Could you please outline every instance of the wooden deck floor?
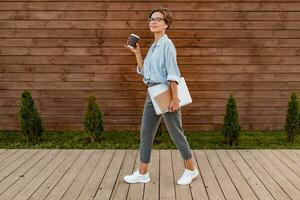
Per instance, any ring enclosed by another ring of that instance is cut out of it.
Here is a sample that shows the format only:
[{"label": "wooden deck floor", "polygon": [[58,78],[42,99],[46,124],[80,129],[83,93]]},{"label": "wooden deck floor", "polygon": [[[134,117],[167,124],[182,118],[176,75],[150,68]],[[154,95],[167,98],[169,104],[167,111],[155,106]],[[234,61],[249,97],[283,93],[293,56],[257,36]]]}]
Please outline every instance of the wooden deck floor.
[{"label": "wooden deck floor", "polygon": [[78,199],[83,200],[96,199],[103,200],[110,199],[121,200],[126,199],[134,200],[151,199],[190,200],[223,199],[232,200],[239,199],[260,200],[274,199],[279,200],[300,199],[300,150],[193,150],[193,160],[196,163],[201,175],[194,180],[192,184],[185,186],[176,185],[176,180],[180,177],[184,169],[184,165],[179,152],[175,150],[153,150],[149,170],[151,182],[146,184],[128,184],[123,181],[123,176],[131,173],[139,166],[139,150],[71,150],[47,149],[39,150],[29,149],[14,150],[0,149],[0,200],[23,200],[27,199],[36,200],[74,200]]}]

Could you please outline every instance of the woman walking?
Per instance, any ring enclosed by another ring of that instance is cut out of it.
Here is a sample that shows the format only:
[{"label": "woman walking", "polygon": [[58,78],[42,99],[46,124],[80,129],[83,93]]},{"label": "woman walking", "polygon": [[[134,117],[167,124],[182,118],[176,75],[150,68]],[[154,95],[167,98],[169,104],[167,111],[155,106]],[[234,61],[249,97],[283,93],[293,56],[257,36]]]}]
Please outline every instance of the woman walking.
[{"label": "woman walking", "polygon": [[179,106],[178,89],[177,83],[178,85],[181,75],[177,64],[176,51],[175,46],[165,33],[172,23],[172,14],[167,8],[158,8],[151,11],[148,19],[150,31],[154,34],[154,41],[149,49],[144,61],[141,55],[139,44],[138,43],[134,49],[127,47],[127,44],[123,45],[135,54],[137,61],[137,73],[143,76],[143,82],[149,87],[161,83],[166,83],[171,86],[172,96],[172,100],[169,107],[169,112],[157,116],[152,103],[148,92],[145,102],[142,119],[140,137],[140,167],[131,175],[124,176],[124,180],[128,183],[146,183],[150,181],[148,170],[148,165],[150,162],[151,152],[154,139],[156,133],[161,120],[163,117],[169,133],[173,141],[180,152],[185,164],[185,169],[183,174],[177,182],[180,185],[190,184],[195,177],[200,174],[193,163],[191,151],[182,127],[181,110]]}]

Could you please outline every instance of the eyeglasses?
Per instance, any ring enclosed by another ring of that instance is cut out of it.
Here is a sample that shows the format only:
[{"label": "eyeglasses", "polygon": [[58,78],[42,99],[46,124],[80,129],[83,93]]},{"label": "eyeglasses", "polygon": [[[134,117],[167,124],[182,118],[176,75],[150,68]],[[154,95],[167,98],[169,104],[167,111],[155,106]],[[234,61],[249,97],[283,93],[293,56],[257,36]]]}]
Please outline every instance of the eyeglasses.
[{"label": "eyeglasses", "polygon": [[148,18],[148,21],[151,22],[152,21],[159,22],[165,19],[158,17],[155,18]]}]

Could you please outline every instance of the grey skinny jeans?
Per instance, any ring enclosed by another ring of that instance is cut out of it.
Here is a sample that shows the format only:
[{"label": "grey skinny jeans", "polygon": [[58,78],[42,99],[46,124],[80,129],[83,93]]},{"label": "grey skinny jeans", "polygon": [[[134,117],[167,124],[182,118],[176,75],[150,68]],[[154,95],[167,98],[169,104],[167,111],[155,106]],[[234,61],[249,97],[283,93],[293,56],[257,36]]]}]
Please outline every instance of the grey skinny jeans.
[{"label": "grey skinny jeans", "polygon": [[192,158],[192,156],[190,148],[183,130],[182,125],[181,108],[174,112],[168,112],[161,115],[156,115],[151,99],[147,91],[147,96],[145,101],[142,119],[140,135],[140,161],[143,163],[150,163],[151,153],[152,147],[156,133],[163,116],[166,127],[171,137],[171,138],[180,152],[181,156],[185,160]]}]

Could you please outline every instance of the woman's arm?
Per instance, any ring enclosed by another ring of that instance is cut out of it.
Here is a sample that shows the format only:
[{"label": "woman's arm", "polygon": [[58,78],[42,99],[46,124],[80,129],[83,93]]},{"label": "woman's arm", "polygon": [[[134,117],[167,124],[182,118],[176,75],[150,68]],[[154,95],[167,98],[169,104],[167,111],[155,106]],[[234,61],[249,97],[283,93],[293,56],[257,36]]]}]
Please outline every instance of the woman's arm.
[{"label": "woman's arm", "polygon": [[167,45],[165,51],[166,68],[167,70],[167,79],[171,88],[172,92],[172,100],[169,107],[169,111],[172,112],[173,112],[179,109],[179,103],[178,90],[178,86],[180,79],[181,74],[180,73],[179,68],[177,64],[177,58],[176,51],[175,47],[172,42],[170,42],[165,45]]},{"label": "woman's arm", "polygon": [[128,39],[126,43],[124,46],[124,47],[128,49],[135,54],[137,62],[138,67],[140,71],[143,69],[143,59],[141,53],[140,47],[138,43],[136,43],[136,48],[134,49],[130,48],[127,46],[128,42]]},{"label": "woman's arm", "polygon": [[141,71],[143,67],[143,59],[141,53],[142,52],[137,52],[139,53],[135,53],[136,58],[138,67],[139,67],[140,72]]},{"label": "woman's arm", "polygon": [[179,109],[179,103],[178,90],[178,86],[176,81],[170,81],[170,85],[172,92],[172,100],[170,104],[169,111],[171,112],[175,111]]},{"label": "woman's arm", "polygon": [[170,81],[170,84],[172,92],[172,100],[175,99],[175,100],[179,100],[178,95],[178,86],[176,81]]}]

